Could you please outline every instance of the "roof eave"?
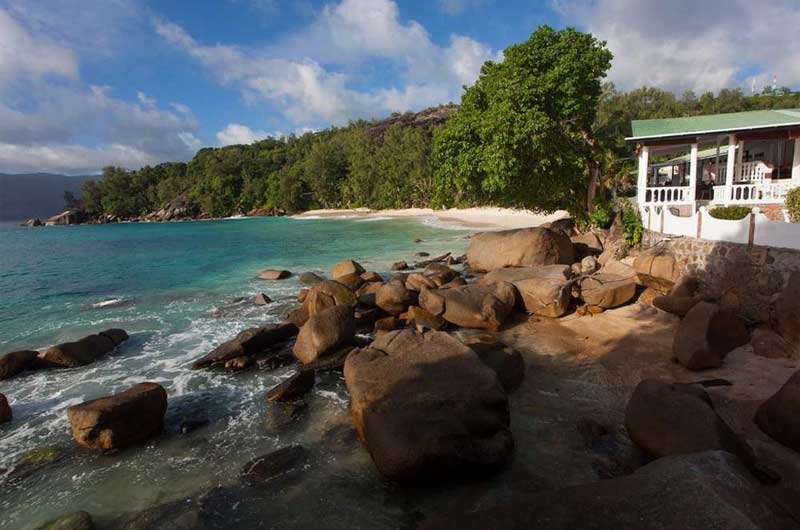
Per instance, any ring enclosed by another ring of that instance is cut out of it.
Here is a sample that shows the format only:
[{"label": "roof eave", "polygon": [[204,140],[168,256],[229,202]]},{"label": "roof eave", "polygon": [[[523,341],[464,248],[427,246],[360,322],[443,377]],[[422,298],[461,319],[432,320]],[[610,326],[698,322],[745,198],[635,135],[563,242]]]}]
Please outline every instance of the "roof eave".
[{"label": "roof eave", "polygon": [[680,138],[716,134],[734,133],[741,131],[747,131],[761,129],[768,129],[772,128],[776,129],[788,127],[800,126],[800,121],[789,123],[764,125],[745,127],[740,127],[733,129],[723,129],[709,130],[691,131],[678,133],[658,135],[633,136],[625,138],[625,141],[655,140],[659,139]]}]

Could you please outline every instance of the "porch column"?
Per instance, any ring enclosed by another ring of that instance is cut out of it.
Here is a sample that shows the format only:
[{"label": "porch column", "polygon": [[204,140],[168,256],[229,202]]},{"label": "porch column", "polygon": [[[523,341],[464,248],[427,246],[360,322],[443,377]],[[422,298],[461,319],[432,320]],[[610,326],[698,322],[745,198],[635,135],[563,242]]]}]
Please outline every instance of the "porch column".
[{"label": "porch column", "polygon": [[732,134],[728,136],[728,144],[727,163],[725,187],[725,195],[724,204],[729,204],[733,197],[733,184],[735,167],[737,156],[736,149],[737,145],[736,134]]},{"label": "porch column", "polygon": [[690,186],[688,199],[692,207],[692,213],[695,213],[696,203],[696,193],[698,180],[698,143],[691,144],[690,162],[689,185]]},{"label": "porch column", "polygon": [[744,141],[740,141],[737,143],[736,160],[738,174],[737,175],[741,181],[742,173],[741,175],[742,169],[743,158],[744,148]]},{"label": "porch column", "polygon": [[639,153],[638,166],[637,193],[637,199],[640,208],[645,204],[649,162],[649,147],[645,145],[641,145]]},{"label": "porch column", "polygon": [[794,151],[792,169],[792,180],[800,183],[800,138],[796,138],[794,141]]}]

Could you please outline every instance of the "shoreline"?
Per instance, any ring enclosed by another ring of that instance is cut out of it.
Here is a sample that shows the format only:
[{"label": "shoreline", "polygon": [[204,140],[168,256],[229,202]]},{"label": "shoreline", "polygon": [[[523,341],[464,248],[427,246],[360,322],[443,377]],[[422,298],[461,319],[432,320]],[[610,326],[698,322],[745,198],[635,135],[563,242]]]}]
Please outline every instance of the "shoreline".
[{"label": "shoreline", "polygon": [[561,210],[550,214],[546,214],[523,210],[516,210],[508,208],[488,207],[475,207],[462,209],[456,208],[444,210],[435,210],[428,208],[418,208],[375,210],[367,208],[341,209],[326,209],[310,210],[290,217],[300,219],[336,218],[343,219],[411,218],[423,221],[429,219],[434,220],[439,227],[444,228],[466,229],[470,228],[495,230],[525,228],[537,226],[563,218],[568,216],[568,212]]}]

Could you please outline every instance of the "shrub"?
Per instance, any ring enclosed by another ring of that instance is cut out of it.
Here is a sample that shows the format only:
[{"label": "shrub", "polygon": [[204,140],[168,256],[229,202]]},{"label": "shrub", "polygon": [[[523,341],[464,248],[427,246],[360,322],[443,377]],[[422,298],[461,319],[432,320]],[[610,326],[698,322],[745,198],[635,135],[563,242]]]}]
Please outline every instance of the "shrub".
[{"label": "shrub", "polygon": [[785,200],[785,204],[789,214],[790,220],[794,223],[800,223],[800,188],[795,188],[788,192]]},{"label": "shrub", "polygon": [[634,247],[638,247],[641,242],[643,230],[643,227],[639,213],[637,209],[627,201],[625,201],[621,209],[623,228],[624,226],[624,237],[629,246]]},{"label": "shrub", "polygon": [[731,220],[741,220],[751,213],[752,209],[746,206],[737,206],[734,205],[730,206],[723,206],[714,208],[709,211],[709,214],[716,219]]}]

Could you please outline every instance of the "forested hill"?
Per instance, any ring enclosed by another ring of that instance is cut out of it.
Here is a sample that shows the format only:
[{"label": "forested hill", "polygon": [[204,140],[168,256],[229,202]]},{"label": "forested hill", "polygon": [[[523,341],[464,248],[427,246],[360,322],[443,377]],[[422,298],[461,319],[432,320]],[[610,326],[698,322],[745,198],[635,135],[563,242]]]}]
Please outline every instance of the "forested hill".
[{"label": "forested hill", "polygon": [[64,209],[64,191],[70,191],[76,195],[80,193],[81,186],[88,180],[101,178],[97,176],[69,176],[45,173],[23,174],[6,174],[0,173],[0,221],[18,221],[34,217],[46,218]]}]

